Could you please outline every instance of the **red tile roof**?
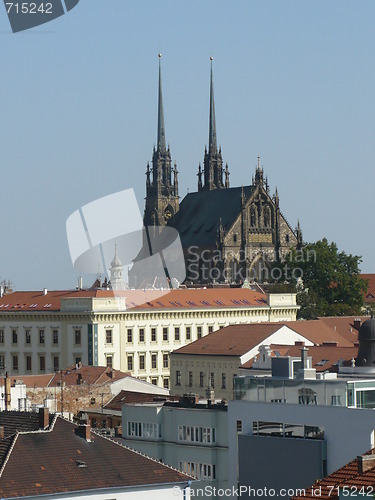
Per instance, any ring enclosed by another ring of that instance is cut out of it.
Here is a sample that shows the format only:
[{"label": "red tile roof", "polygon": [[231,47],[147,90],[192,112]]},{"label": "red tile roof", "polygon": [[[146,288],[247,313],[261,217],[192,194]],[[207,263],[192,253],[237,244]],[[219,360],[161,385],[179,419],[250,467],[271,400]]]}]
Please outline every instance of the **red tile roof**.
[{"label": "red tile roof", "polygon": [[319,318],[320,320],[333,329],[347,340],[352,343],[357,342],[358,338],[358,330],[355,325],[355,320],[359,319],[361,324],[367,320],[370,316],[342,316],[338,317],[323,317]]},{"label": "red tile roof", "polygon": [[316,320],[308,320],[292,321],[287,323],[288,327],[299,333],[315,344],[318,345],[328,341],[337,342],[338,347],[352,347],[354,342],[347,339],[333,328],[320,319]]},{"label": "red tile roof", "polygon": [[115,291],[102,289],[49,291],[45,294],[41,291],[17,291],[0,297],[0,313],[20,311],[60,311],[60,299],[95,298],[125,297],[127,308],[148,309],[177,309],[237,307],[243,308],[254,307],[267,307],[267,295],[244,288],[201,288],[199,289],[176,289],[164,294],[157,290],[135,290]]},{"label": "red tile roof", "polygon": [[[318,497],[323,500],[339,499],[338,488],[345,487],[346,493],[357,493],[357,498],[364,498],[373,497],[375,490],[375,459],[373,463],[374,467],[365,472],[359,472],[358,462],[358,458],[355,459],[322,480],[318,481],[312,486],[305,490],[305,495],[301,496],[291,497],[295,500],[302,500],[311,498],[316,500],[318,490],[319,492]],[[375,450],[371,450],[363,456],[375,454]],[[363,489],[361,494],[361,487]]]},{"label": "red tile roof", "polygon": [[91,385],[95,384],[100,385],[111,383],[124,378],[130,376],[130,373],[125,373],[118,370],[107,368],[109,367],[82,365],[78,368],[74,365],[60,372],[52,374],[38,375],[22,375],[15,378],[11,377],[12,384],[17,380],[22,380],[25,385],[30,388],[35,387],[56,387],[60,385],[61,381],[65,382],[65,386],[73,386],[78,385],[79,376],[81,376],[81,385]]},{"label": "red tile roof", "polygon": [[127,391],[123,390],[113,398],[105,405],[104,404],[104,409],[114,410],[117,411],[121,411],[123,404],[150,403],[162,402],[171,401],[178,401],[180,397],[176,396],[166,396],[160,395],[153,393],[144,393],[132,391]]},{"label": "red tile roof", "polygon": [[367,289],[364,295],[364,301],[367,303],[371,303],[375,302],[375,274],[362,274],[359,276],[363,279],[368,281]]},{"label": "red tile roof", "polygon": [[232,356],[240,356],[246,353],[285,325],[282,323],[256,323],[250,324],[231,325],[211,333],[173,352],[179,354],[223,355]]},{"label": "red tile roof", "polygon": [[228,326],[201,338],[173,352],[183,354],[221,355],[236,356],[241,356],[259,344],[282,327],[286,326],[310,341],[316,345],[323,344],[323,342],[336,342],[338,347],[353,347],[353,343],[348,341],[323,322],[319,320],[311,320],[309,321],[290,321],[283,323],[254,323],[234,325]]},{"label": "red tile roof", "polygon": [[4,498],[30,496],[48,495],[106,488],[122,488],[162,484],[187,483],[191,478],[186,475],[104,437],[91,432],[91,443],[77,435],[77,426],[58,417],[51,431],[18,434],[14,439],[13,446],[9,451],[7,457],[0,479],[0,496]]}]

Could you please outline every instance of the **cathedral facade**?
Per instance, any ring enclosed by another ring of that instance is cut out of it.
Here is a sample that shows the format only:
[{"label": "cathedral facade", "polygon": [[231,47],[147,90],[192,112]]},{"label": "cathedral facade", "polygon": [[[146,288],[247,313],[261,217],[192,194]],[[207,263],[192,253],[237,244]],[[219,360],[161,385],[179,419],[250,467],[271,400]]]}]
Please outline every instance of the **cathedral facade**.
[{"label": "cathedral facade", "polygon": [[178,192],[178,174],[176,164],[172,165],[170,149],[166,147],[162,93],[160,61],[159,55],[159,92],[157,144],[153,151],[152,166],[147,165],[146,176],[146,197],[144,217],[144,225],[160,232],[165,225],[174,228],[178,231],[184,252],[186,268],[186,284],[204,284],[217,283],[242,284],[247,281],[269,282],[274,263],[281,260],[290,249],[302,246],[302,234],[299,224],[294,230],[280,211],[277,189],[272,196],[259,158],[251,184],[240,187],[230,187],[228,163],[224,168],[221,150],[217,145],[213,78],[211,58],[209,130],[209,141],[204,153],[203,166],[199,165],[197,174],[198,180],[197,191],[187,194],[180,203]]}]

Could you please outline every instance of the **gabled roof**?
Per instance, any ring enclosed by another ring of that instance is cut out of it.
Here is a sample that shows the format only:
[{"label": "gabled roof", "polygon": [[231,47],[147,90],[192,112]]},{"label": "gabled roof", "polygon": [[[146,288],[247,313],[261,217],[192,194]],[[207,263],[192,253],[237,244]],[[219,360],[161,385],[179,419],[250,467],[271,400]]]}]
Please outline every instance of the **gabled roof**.
[{"label": "gabled roof", "polygon": [[239,214],[241,209],[242,188],[247,199],[250,197],[253,190],[253,186],[244,186],[243,188],[239,187],[196,192],[187,194],[180,204],[180,208],[176,214],[171,220],[168,225],[178,230],[183,248],[195,246],[204,247],[211,247],[215,248],[219,226],[221,221],[223,227],[228,230],[232,225]]},{"label": "gabled roof", "polygon": [[193,342],[174,351],[173,354],[189,354],[212,355],[239,356],[243,355],[266,339],[271,335],[281,329],[285,325],[282,323],[258,323],[254,324],[249,324],[231,325],[211,333]]},{"label": "gabled roof", "polygon": [[358,341],[358,330],[355,324],[355,320],[359,319],[361,326],[370,316],[340,316],[338,317],[320,317],[319,319],[334,330],[340,335],[350,342],[354,343]]},{"label": "gabled roof", "polygon": [[62,380],[65,384],[65,386],[77,386],[79,380],[81,385],[97,385],[110,384],[116,381],[124,378],[130,376],[130,374],[106,367],[98,366],[81,365],[79,366],[73,365],[61,371],[53,374],[37,375],[20,375],[15,378],[11,376],[12,384],[17,380],[21,380],[27,387],[55,387],[60,386]]},{"label": "gabled roof", "polygon": [[321,319],[316,320],[308,320],[292,321],[287,323],[287,326],[307,338],[312,342],[317,345],[327,341],[336,342],[339,347],[349,347],[353,346],[353,341],[350,341],[343,337],[340,333],[336,331]]},{"label": "gabled roof", "polygon": [[[318,497],[323,500],[339,499],[338,488],[346,487],[344,491],[345,493],[352,493],[358,498],[368,498],[373,496],[375,484],[375,467],[364,472],[360,472],[359,462],[358,457],[322,480],[316,482],[312,487],[306,488],[305,495],[301,496],[292,497],[293,500],[316,499],[317,497],[316,493],[319,491]],[[362,456],[364,457],[375,454],[374,449]],[[361,494],[361,487],[363,489]]]},{"label": "gabled roof", "polygon": [[77,435],[77,426],[58,417],[52,429],[48,431],[18,434],[13,442],[13,447],[9,450],[6,462],[2,462],[3,469],[0,479],[0,496],[4,498],[44,495],[92,490],[181,483],[187,483],[191,478],[184,474],[91,431],[91,443]]},{"label": "gabled roof", "polygon": [[177,396],[166,396],[153,393],[146,393],[124,390],[123,390],[113,398],[106,404],[104,405],[104,409],[110,410],[121,411],[123,404],[144,403],[150,403],[172,401],[178,401],[179,397]]}]

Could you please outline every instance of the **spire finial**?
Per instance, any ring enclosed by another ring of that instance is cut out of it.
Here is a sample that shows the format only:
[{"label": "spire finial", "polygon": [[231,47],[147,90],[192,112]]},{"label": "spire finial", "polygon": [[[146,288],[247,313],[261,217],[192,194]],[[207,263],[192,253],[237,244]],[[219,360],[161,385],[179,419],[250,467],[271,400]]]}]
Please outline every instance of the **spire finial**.
[{"label": "spire finial", "polygon": [[166,151],[165,133],[164,118],[163,105],[162,94],[161,71],[161,53],[158,54],[159,62],[159,85],[158,108],[158,119],[157,142],[157,150],[162,153]]},{"label": "spire finial", "polygon": [[260,154],[259,156],[258,154],[257,159],[258,164],[257,165],[259,170],[260,168]]},{"label": "spire finial", "polygon": [[214,99],[213,74],[213,69],[212,64],[213,58],[211,55],[210,59],[211,63],[210,84],[210,104],[209,127],[209,152],[216,152],[217,148],[216,131],[215,108]]}]

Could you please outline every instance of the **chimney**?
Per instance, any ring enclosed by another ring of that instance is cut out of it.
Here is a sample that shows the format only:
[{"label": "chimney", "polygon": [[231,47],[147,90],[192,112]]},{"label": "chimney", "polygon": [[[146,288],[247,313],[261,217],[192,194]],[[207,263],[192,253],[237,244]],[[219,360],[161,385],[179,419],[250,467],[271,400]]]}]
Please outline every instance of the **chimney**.
[{"label": "chimney", "polygon": [[39,408],[39,428],[44,430],[45,429],[49,427],[49,411],[48,407],[41,407],[43,408]]},{"label": "chimney", "polygon": [[212,388],[207,388],[206,391],[207,406],[211,406],[215,401],[214,394],[214,390],[210,389]]},{"label": "chimney", "polygon": [[355,318],[353,324],[354,328],[358,330],[359,330],[359,329],[361,325],[361,319],[359,318]]},{"label": "chimney", "polygon": [[301,360],[302,368],[304,369],[308,369],[308,362],[307,355],[308,349],[305,347],[303,347],[299,350],[301,350]]},{"label": "chimney", "polygon": [[81,275],[78,279],[78,287],[77,285],[78,290],[82,290],[83,286],[83,279]]},{"label": "chimney", "polygon": [[5,410],[11,410],[11,382],[7,372],[6,372],[4,380],[5,392]]},{"label": "chimney", "polygon": [[46,296],[48,292],[47,288],[44,288],[43,291],[43,295]]},{"label": "chimney", "polygon": [[295,346],[299,346],[303,347],[305,346],[305,342],[303,341],[295,341]]},{"label": "chimney", "polygon": [[1,299],[4,295],[4,287],[2,284],[0,287],[0,297]]},{"label": "chimney", "polygon": [[91,442],[91,428],[89,423],[80,423],[77,430],[76,429],[76,434],[80,437],[84,439],[88,442]]},{"label": "chimney", "polygon": [[77,385],[81,385],[83,382],[83,378],[82,373],[78,373],[77,381]]},{"label": "chimney", "polygon": [[369,470],[373,469],[375,466],[375,455],[363,455],[357,457],[358,463],[358,474],[362,474]]},{"label": "chimney", "polygon": [[0,426],[0,439],[4,439],[5,431],[4,426]]}]

